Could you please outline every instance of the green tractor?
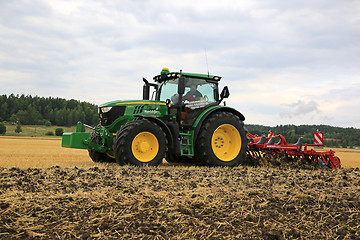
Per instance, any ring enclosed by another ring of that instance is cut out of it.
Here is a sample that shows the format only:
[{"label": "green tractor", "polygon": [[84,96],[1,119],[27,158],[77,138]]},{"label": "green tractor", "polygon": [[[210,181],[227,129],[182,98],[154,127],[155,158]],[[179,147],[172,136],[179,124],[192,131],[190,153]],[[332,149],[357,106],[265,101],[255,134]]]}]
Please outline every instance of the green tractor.
[{"label": "green tractor", "polygon": [[[94,127],[78,122],[76,133],[64,133],[62,139],[62,146],[72,148],[87,149],[92,160],[96,162],[116,162],[121,165],[126,164],[141,166],[145,165],[154,166],[161,164],[164,158],[169,162],[191,162],[195,164],[214,166],[236,166],[242,163],[245,157],[247,148],[247,139],[243,121],[245,120],[244,116],[235,109],[225,106],[219,106],[223,99],[229,97],[229,91],[226,85],[219,95],[218,83],[222,77],[205,74],[199,74],[179,72],[170,72],[167,68],[163,68],[160,75],[153,77],[155,83],[149,83],[144,77],[143,100],[125,101],[113,101],[100,105],[98,109],[100,124]],[[150,89],[153,89],[152,96],[150,101]],[[86,132],[84,128],[91,128],[90,132]]]}]

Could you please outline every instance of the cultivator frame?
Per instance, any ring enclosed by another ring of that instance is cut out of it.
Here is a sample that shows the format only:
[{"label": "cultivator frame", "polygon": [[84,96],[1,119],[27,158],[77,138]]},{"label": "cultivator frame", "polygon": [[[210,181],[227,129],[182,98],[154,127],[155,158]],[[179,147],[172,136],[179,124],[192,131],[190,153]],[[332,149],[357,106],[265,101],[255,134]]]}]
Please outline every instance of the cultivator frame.
[{"label": "cultivator frame", "polygon": [[[268,154],[275,157],[285,153],[286,158],[290,160],[296,160],[301,159],[313,164],[318,165],[322,168],[327,167],[333,169],[339,169],[341,166],[340,159],[336,156],[334,150],[332,150],[320,152],[308,147],[323,148],[323,132],[317,131],[313,134],[314,138],[314,144],[303,143],[303,139],[301,136],[295,144],[289,144],[286,140],[284,136],[280,134],[276,135],[270,131],[265,138],[265,136],[253,135],[247,132],[248,142],[248,155],[254,158],[262,158]],[[280,139],[276,142],[275,144],[276,139]]]}]

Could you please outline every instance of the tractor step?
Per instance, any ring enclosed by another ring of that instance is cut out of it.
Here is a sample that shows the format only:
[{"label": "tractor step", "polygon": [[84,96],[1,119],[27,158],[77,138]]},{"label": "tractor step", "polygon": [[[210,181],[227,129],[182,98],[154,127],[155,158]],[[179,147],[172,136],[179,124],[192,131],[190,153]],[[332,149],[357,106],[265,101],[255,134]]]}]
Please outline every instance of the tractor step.
[{"label": "tractor step", "polygon": [[193,139],[193,138],[192,134],[188,131],[180,133],[181,140],[180,143],[181,156],[194,156]]}]

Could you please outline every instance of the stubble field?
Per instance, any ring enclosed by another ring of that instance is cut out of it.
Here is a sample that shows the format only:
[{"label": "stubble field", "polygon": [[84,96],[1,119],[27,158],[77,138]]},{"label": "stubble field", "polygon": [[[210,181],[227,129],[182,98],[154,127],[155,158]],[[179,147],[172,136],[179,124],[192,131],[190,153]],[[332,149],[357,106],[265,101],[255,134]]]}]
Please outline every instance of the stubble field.
[{"label": "stubble field", "polygon": [[267,167],[257,167],[241,166],[234,168],[214,168],[166,164],[156,168],[143,168],[93,163],[87,155],[87,151],[61,148],[59,139],[36,139],[0,138],[0,239],[27,238],[50,239],[235,239],[360,239],[360,233],[360,152],[355,150],[344,151],[336,149],[337,155],[341,158],[343,168],[339,170],[309,170],[294,166]]}]

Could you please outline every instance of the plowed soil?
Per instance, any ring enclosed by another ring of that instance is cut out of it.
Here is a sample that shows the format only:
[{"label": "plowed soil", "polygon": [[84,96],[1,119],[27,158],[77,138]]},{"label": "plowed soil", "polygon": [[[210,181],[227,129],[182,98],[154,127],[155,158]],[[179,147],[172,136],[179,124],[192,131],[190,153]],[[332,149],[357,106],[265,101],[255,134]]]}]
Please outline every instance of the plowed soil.
[{"label": "plowed soil", "polygon": [[121,166],[103,164],[98,167],[84,168],[68,168],[56,166],[49,168],[0,168],[0,239],[24,238],[48,239],[250,239],[360,239],[360,170],[356,168],[333,170],[311,170],[298,167],[254,167],[244,166],[233,168],[217,168],[163,165],[157,168]]}]

